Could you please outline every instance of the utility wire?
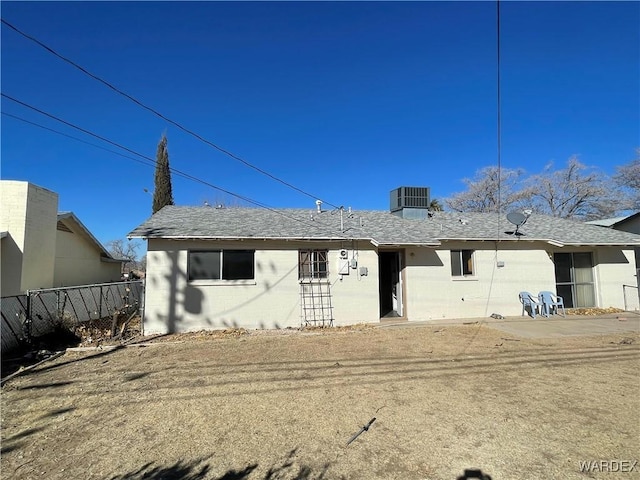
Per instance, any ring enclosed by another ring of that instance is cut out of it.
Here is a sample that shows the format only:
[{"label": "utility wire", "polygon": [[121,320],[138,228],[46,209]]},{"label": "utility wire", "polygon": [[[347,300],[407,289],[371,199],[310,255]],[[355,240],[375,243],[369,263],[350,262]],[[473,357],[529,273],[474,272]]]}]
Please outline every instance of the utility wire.
[{"label": "utility wire", "polygon": [[82,128],[64,120],[51,114],[19,100],[5,93],[0,93],[1,96],[43,115],[89,135],[111,144],[142,158],[147,158],[145,156],[126,147],[111,141],[99,135]]},{"label": "utility wire", "polygon": [[[133,102],[144,109],[175,126],[181,130],[222,153],[252,169],[304,195],[313,199],[319,199],[319,197],[305,191],[286,181],[247,161],[227,150],[217,145],[179,123],[167,117],[153,108],[143,103],[131,95],[126,93],[109,82],[94,74],[75,62],[64,56],[34,37],[22,31],[4,19],[0,19],[2,23],[25,38],[35,43],[50,53],[79,70],[86,75],[101,83],[113,91]],[[321,201],[335,208],[339,207],[323,200]]]},{"label": "utility wire", "polygon": [[[100,148],[138,162],[148,166],[155,167],[156,160],[122,145],[109,139],[92,132],[19,100],[5,93],[0,93],[1,96],[45,116],[86,134],[131,153],[147,161],[145,162],[104,148],[44,126],[21,118],[14,115],[3,112],[3,114],[72,139]],[[169,166],[171,172],[179,176],[204,185],[239,199],[256,206],[272,212],[294,221],[332,235],[336,235],[337,232],[319,224],[305,221],[299,218],[294,217],[251,198],[230,191],[187,173]],[[345,240],[349,240],[349,237],[344,236],[341,231],[336,239]]]},{"label": "utility wire", "polygon": [[498,240],[500,237],[501,203],[501,68],[500,45],[500,0],[496,0],[496,15],[497,43],[496,47],[497,51],[496,55],[497,57],[497,153],[498,175],[498,203],[497,207],[498,215]]},{"label": "utility wire", "polygon": [[[54,115],[12,97],[2,92],[1,96],[54,120],[64,124],[72,128],[129,152],[151,163],[144,162],[134,158],[126,156],[125,157],[149,166],[155,166],[156,160],[143,154],[141,154],[131,149],[69,122],[62,119]],[[250,199],[208,183],[198,178],[174,168],[170,166],[170,170],[177,175],[197,181],[225,193],[246,201],[260,207],[267,208],[266,206]],[[90,143],[55,130],[15,116],[2,112],[4,114],[53,132],[100,148],[104,148]],[[124,156],[125,155],[111,151],[114,153]]]},{"label": "utility wire", "polygon": [[94,143],[88,142],[79,138],[65,133],[37,123],[31,121],[21,117],[3,111],[2,114],[6,116],[34,126],[68,138],[103,150],[116,155],[135,161],[144,165],[149,165],[149,163],[142,161],[138,159],[104,147]]},{"label": "utility wire", "polygon": [[[501,69],[500,48],[500,0],[496,0],[496,28],[497,38],[496,42],[497,76],[497,100],[496,104],[497,114],[497,163],[498,167],[497,180],[497,205],[496,212],[498,216],[497,225],[498,230],[495,245],[495,254],[491,278],[489,284],[489,290],[487,296],[487,302],[485,308],[485,314],[489,316],[488,309],[494,284],[494,279],[498,258],[498,245],[500,241],[501,225],[501,129],[501,92],[500,73]],[[479,333],[480,329],[487,321],[483,320],[478,323],[478,327],[467,344],[462,350],[460,355],[464,354],[475,339]]]}]

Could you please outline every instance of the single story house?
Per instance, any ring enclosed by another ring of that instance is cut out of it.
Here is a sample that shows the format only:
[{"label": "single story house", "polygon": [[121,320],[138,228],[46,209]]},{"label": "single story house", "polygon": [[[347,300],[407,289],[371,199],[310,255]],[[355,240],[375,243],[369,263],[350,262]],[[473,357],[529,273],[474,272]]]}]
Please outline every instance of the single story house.
[{"label": "single story house", "polygon": [[54,192],[25,181],[1,180],[0,185],[0,242],[1,279],[0,288],[2,297],[22,294],[31,289],[35,289],[120,281],[123,260],[114,258],[72,212],[58,213],[58,195]]},{"label": "single story house", "polygon": [[322,210],[320,202],[312,209],[275,209],[166,206],[128,235],[148,240],[144,322],[145,334],[180,332],[237,327],[249,329],[295,327],[303,325],[345,325],[379,321],[387,316],[410,322],[436,319],[486,317],[494,313],[508,316],[521,314],[518,292],[557,291],[567,307],[624,307],[623,285],[637,285],[633,247],[640,245],[640,235],[543,215],[505,215],[494,213],[427,212],[424,201],[399,207],[392,194],[392,211],[352,211],[348,209]]}]

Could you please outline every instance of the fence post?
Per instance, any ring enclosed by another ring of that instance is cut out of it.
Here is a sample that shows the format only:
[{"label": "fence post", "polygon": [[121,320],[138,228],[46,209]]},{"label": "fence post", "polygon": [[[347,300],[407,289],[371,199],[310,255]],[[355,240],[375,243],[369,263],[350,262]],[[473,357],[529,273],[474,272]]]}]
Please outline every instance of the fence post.
[{"label": "fence post", "polygon": [[146,278],[140,280],[138,294],[139,299],[140,319],[140,325],[141,335],[144,336],[144,331],[145,309],[145,294]]},{"label": "fence post", "polygon": [[27,345],[30,345],[32,341],[32,330],[31,326],[32,322],[32,309],[31,294],[30,290],[27,290],[26,295],[26,317],[24,321],[23,328],[23,334],[25,337]]}]

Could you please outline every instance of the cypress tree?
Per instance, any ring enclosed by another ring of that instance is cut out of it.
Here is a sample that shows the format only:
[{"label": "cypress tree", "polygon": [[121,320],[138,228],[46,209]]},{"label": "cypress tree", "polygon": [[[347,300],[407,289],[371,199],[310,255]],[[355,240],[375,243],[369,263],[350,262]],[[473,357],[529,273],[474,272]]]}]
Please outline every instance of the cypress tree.
[{"label": "cypress tree", "polygon": [[166,205],[174,205],[172,193],[171,177],[169,163],[166,135],[163,135],[157,147],[155,178],[155,186],[153,200],[152,213],[154,214]]}]

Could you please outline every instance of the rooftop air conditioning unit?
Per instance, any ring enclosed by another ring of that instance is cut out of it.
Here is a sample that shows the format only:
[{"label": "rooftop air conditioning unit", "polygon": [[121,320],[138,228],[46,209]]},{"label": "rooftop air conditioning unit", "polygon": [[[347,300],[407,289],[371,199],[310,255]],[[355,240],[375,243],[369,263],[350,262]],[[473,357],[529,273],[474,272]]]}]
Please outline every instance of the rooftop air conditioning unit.
[{"label": "rooftop air conditioning unit", "polygon": [[390,208],[391,212],[398,211],[407,208],[428,209],[430,201],[429,194],[429,187],[408,187],[400,187],[390,192]]}]

